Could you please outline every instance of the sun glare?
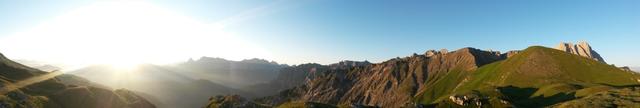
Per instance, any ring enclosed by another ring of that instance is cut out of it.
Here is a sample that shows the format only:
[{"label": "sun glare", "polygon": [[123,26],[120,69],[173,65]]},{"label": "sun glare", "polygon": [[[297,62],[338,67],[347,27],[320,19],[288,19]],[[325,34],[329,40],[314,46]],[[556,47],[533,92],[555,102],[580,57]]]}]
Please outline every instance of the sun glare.
[{"label": "sun glare", "polygon": [[257,57],[269,59],[268,52],[242,39],[234,37],[232,33],[225,31],[215,23],[205,23],[164,8],[142,1],[103,1],[63,14],[33,28],[7,37],[0,42],[0,48],[12,53],[17,58],[24,58],[49,61],[77,65],[100,64],[109,64],[119,67],[129,67],[143,63],[168,63],[186,60],[190,57],[210,56],[227,58],[234,60]]}]

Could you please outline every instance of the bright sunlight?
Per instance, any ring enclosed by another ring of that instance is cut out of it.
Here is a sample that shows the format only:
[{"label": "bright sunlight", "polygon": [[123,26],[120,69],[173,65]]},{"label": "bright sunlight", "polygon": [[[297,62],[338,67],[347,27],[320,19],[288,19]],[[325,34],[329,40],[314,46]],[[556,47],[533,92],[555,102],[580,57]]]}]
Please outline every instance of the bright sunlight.
[{"label": "bright sunlight", "polygon": [[43,23],[34,28],[18,33],[0,40],[7,45],[0,45],[3,50],[16,53],[17,58],[26,58],[51,61],[80,67],[93,64],[106,64],[122,68],[129,68],[142,63],[154,63],[158,64],[185,61],[190,57],[194,58],[206,55],[237,60],[256,57],[261,58],[270,58],[266,51],[239,38],[233,36],[233,33],[226,31],[216,23],[204,23],[170,10],[142,1],[112,1],[108,2],[98,2],[86,7],[82,7]]}]

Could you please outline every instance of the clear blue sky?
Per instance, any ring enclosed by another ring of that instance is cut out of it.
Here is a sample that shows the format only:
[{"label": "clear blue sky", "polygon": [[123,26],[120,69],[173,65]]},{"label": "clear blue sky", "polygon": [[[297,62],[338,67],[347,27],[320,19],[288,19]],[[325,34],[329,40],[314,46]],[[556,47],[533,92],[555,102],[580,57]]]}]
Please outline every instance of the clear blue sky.
[{"label": "clear blue sky", "polygon": [[[242,38],[265,48],[277,56],[276,61],[292,64],[308,62],[331,63],[341,60],[367,60],[378,62],[399,56],[407,56],[413,53],[422,54],[425,50],[446,48],[451,50],[466,47],[504,51],[522,49],[534,44],[553,47],[560,42],[574,42],[582,40],[588,41],[609,63],[620,65],[640,66],[640,41],[640,1],[636,0],[473,0],[339,0],[282,1],[258,0],[253,1],[241,0],[191,0],[179,1],[161,0],[151,2],[205,22],[216,22],[249,10],[276,3],[270,11],[251,17],[228,26],[224,29],[232,31]],[[76,1],[51,2],[33,1],[3,0],[0,4],[0,37],[34,26],[60,14],[91,3],[91,1],[80,2]]]}]

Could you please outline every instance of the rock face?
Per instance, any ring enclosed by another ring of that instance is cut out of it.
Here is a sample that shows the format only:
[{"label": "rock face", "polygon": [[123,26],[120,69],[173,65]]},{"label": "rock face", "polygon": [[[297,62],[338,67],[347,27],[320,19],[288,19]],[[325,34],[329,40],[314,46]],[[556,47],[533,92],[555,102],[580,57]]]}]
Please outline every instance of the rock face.
[{"label": "rock face", "polygon": [[586,42],[579,42],[578,44],[568,43],[560,43],[555,49],[561,50],[566,52],[578,55],[585,57],[591,58],[597,61],[604,63],[606,63],[602,57],[595,51],[592,49],[590,45]]}]

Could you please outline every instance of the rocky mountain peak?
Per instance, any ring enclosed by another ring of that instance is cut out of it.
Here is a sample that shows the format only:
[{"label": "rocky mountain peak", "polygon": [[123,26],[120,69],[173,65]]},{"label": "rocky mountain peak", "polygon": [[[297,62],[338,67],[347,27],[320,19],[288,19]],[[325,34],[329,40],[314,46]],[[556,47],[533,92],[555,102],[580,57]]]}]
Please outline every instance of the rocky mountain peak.
[{"label": "rocky mountain peak", "polygon": [[423,54],[427,57],[430,57],[436,55],[446,54],[450,52],[446,49],[441,49],[437,51],[435,50],[428,50]]},{"label": "rocky mountain peak", "polygon": [[516,50],[512,50],[514,51],[509,51],[505,53],[504,52],[501,56],[504,58],[508,58],[513,56],[521,52],[522,51]]},{"label": "rocky mountain peak", "polygon": [[341,61],[337,63],[332,64],[328,65],[333,68],[341,68],[346,69],[346,68],[362,66],[370,65],[371,63],[368,61],[359,61],[343,60],[345,61]]},{"label": "rocky mountain peak", "polygon": [[588,43],[584,41],[582,41],[575,44],[571,43],[567,43],[563,42],[558,45],[555,49],[561,50],[566,52],[569,53],[579,55],[585,57],[591,58],[597,61],[604,63],[606,63],[602,57],[595,51],[594,51]]}]

